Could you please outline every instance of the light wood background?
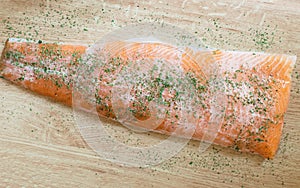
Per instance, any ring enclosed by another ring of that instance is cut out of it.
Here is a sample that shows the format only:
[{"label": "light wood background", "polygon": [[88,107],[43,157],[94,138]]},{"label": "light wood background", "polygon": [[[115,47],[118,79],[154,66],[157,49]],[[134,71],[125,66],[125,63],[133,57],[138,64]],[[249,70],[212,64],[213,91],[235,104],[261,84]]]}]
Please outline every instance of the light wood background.
[{"label": "light wood background", "polygon": [[[177,155],[159,165],[147,168],[139,168],[127,167],[112,163],[102,159],[88,147],[76,129],[72,109],[56,103],[14,85],[0,78],[0,187],[156,187],[300,187],[300,145],[299,141],[300,131],[300,67],[299,63],[300,51],[300,0],[218,0],[206,1],[202,0],[166,1],[151,0],[145,1],[114,0],[110,1],[72,0],[0,0],[0,50],[2,50],[5,40],[9,37],[17,37],[64,43],[91,45],[105,34],[129,23],[148,22],[171,23],[183,28],[201,38],[208,47],[218,48],[230,50],[261,51],[272,53],[284,53],[298,55],[298,60],[293,73],[293,89],[288,110],[285,119],[284,131],[279,150],[274,160],[264,160],[256,155],[238,153],[232,149],[212,146],[204,153],[198,153],[198,142],[192,141]],[[116,126],[113,132],[118,139],[128,139],[135,140],[133,134],[129,134],[124,128]],[[155,139],[164,139],[164,136],[150,135],[140,135],[141,140],[148,141]]]}]

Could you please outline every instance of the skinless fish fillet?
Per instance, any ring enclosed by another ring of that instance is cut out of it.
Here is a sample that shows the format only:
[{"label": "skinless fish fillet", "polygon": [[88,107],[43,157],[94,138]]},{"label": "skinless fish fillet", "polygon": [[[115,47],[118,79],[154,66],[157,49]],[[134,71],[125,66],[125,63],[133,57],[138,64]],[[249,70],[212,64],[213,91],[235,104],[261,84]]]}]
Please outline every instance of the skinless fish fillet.
[{"label": "skinless fish fillet", "polygon": [[[97,106],[97,114],[114,119],[116,115],[112,108],[112,83],[122,69],[132,62],[136,64],[146,59],[165,59],[162,63],[172,67],[172,62],[179,62],[180,67],[188,78],[195,92],[191,110],[195,112],[191,117],[178,111],[176,101],[180,92],[173,81],[166,82],[166,78],[155,77],[154,81],[139,91],[144,95],[138,95],[139,88],[132,88],[131,94],[137,99],[130,102],[130,110],[136,119],[145,120],[149,118],[149,102],[160,97],[168,109],[164,111],[164,119],[159,125],[155,127],[140,124],[136,125],[166,134],[171,134],[176,130],[177,136],[184,136],[190,127],[179,122],[181,118],[191,119],[196,122],[193,128],[193,139],[208,141],[219,145],[233,147],[238,150],[256,153],[266,158],[273,158],[278,148],[282,132],[284,117],[288,105],[291,85],[291,72],[296,60],[295,56],[246,52],[236,52],[216,50],[212,51],[204,51],[186,48],[181,49],[165,44],[160,43],[124,42],[123,41],[107,44],[104,48],[104,52],[108,54],[109,58],[97,68],[99,89],[96,89],[95,95]],[[44,43],[36,43],[18,39],[7,39],[0,61],[0,69],[2,77],[16,84],[42,95],[46,96],[72,107],[72,92],[77,73],[77,69],[81,61],[81,57],[86,51],[86,46]],[[215,138],[210,138],[208,122],[212,115],[212,106],[210,101],[214,94],[208,86],[208,81],[214,76],[210,70],[212,62],[217,64],[224,86],[221,90],[224,94],[224,116],[218,130],[211,131],[216,133]],[[88,111],[91,106],[87,100],[82,97],[81,106]],[[141,87],[146,84],[140,83]]]}]

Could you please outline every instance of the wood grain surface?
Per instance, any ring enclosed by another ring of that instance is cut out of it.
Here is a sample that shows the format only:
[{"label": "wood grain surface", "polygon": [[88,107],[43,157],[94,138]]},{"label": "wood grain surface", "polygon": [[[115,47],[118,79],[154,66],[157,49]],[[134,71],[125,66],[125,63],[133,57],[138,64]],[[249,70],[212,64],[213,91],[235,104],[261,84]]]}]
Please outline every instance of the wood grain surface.
[{"label": "wood grain surface", "polygon": [[[279,150],[274,160],[265,160],[256,155],[240,153],[231,149],[212,145],[203,153],[198,152],[199,142],[192,141],[180,152],[172,158],[156,166],[145,168],[126,167],[101,159],[84,141],[77,130],[72,109],[35,94],[12,84],[4,79],[0,79],[0,187],[273,187],[300,187],[300,144],[299,140],[300,132],[300,67],[299,63],[300,51],[300,0],[220,0],[204,1],[200,0],[168,1],[160,1],[156,0],[144,1],[114,0],[110,1],[98,0],[80,0],[76,1],[62,0],[0,0],[0,51],[2,51],[5,40],[10,37],[16,37],[53,42],[90,45],[106,34],[118,28],[131,23],[148,22],[169,23],[180,27],[201,38],[207,47],[230,50],[253,51],[262,51],[270,53],[283,53],[297,55],[298,59],[293,74],[293,84],[288,111],[286,115],[284,128]],[[136,138],[124,128],[119,126],[112,126],[112,131],[118,139],[128,141],[128,137],[134,143]],[[163,140],[165,136],[149,135],[145,134],[139,137],[146,142],[154,139]]]}]

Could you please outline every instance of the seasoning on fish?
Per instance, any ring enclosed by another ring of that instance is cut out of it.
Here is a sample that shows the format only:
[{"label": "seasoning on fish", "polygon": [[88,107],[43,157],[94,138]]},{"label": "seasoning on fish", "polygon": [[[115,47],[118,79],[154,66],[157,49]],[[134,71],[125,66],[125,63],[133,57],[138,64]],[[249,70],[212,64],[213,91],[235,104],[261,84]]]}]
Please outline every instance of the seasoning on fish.
[{"label": "seasoning on fish", "polygon": [[[205,133],[209,133],[209,121],[212,116],[211,101],[213,92],[209,85],[209,81],[214,77],[213,72],[208,73],[212,63],[216,63],[219,67],[224,88],[220,88],[224,94],[224,115],[215,138],[206,140],[222,146],[231,147],[243,151],[256,153],[266,158],[273,158],[278,148],[283,128],[284,116],[288,106],[291,83],[291,72],[297,57],[287,55],[244,52],[235,52],[218,50],[206,51],[191,49],[187,47],[182,49],[166,44],[155,42],[151,43],[119,41],[105,45],[103,52],[107,53],[107,59],[101,65],[96,66],[98,75],[97,86],[95,94],[95,100],[98,114],[110,118],[117,118],[112,106],[112,96],[113,84],[121,71],[132,63],[136,65],[141,62],[156,67],[149,60],[157,60],[162,59],[161,64],[170,67],[174,66],[173,62],[179,62],[180,68],[191,87],[192,95],[191,107],[192,115],[180,112],[177,102],[184,99],[179,97],[185,88],[177,86],[180,80],[174,80],[171,73],[163,75],[155,74],[150,81],[144,80],[138,74],[134,77],[141,80],[130,89],[134,100],[129,101],[129,109],[133,116],[140,120],[147,120],[150,116],[150,102],[156,100],[161,101],[165,108],[162,113],[164,118],[158,126],[136,125],[166,134],[171,134],[176,131],[177,136],[184,136],[187,131],[193,130],[193,139],[202,140]],[[74,80],[76,79],[78,66],[82,63],[82,56],[86,51],[86,46],[45,43],[36,43],[18,39],[7,39],[0,61],[0,69],[2,77],[16,84],[42,95],[46,96],[70,106],[72,105],[72,95]],[[89,110],[91,101],[83,97],[80,103],[83,109]],[[179,123],[182,118],[191,119],[194,125],[186,125]],[[139,66],[133,66],[138,72]],[[123,108],[122,105],[116,107]]]}]

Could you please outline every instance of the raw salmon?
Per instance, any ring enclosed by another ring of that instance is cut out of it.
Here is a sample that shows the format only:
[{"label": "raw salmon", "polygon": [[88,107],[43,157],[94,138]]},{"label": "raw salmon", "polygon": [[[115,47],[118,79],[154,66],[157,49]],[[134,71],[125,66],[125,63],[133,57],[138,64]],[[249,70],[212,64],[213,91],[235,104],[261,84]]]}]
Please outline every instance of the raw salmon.
[{"label": "raw salmon", "polygon": [[[102,52],[108,57],[96,68],[98,86],[95,91],[95,101],[83,98],[79,101],[83,109],[89,110],[92,102],[96,103],[98,114],[110,118],[116,118],[116,113],[113,109],[123,109],[121,102],[112,108],[113,98],[113,84],[122,71],[132,63],[139,66],[132,67],[138,69],[144,65],[151,64],[155,68],[152,61],[162,60],[161,64],[176,68],[176,64],[171,63],[178,62],[190,86],[193,93],[189,94],[192,98],[187,108],[194,113],[181,113],[178,104],[181,92],[178,86],[179,79],[172,80],[172,73],[162,76],[158,74],[154,75],[150,83],[135,82],[136,86],[132,86],[130,92],[134,99],[129,102],[129,109],[134,117],[142,121],[151,118],[149,104],[157,98],[166,109],[162,112],[163,121],[156,126],[144,124],[135,124],[139,126],[166,134],[170,134],[176,131],[177,136],[183,136],[189,131],[194,131],[192,137],[197,140],[212,141],[216,144],[233,147],[238,150],[256,153],[266,158],[273,158],[278,148],[282,132],[284,115],[288,106],[291,83],[291,72],[296,60],[296,56],[247,52],[236,52],[216,50],[209,51],[197,50],[186,47],[181,49],[170,45],[157,42],[150,43],[121,41],[107,44]],[[5,44],[0,63],[0,69],[2,77],[16,84],[70,106],[72,105],[72,93],[78,69],[82,62],[82,56],[86,51],[86,46],[29,42],[21,39],[8,39]],[[213,131],[217,135],[209,135],[209,122],[212,118],[212,105],[211,100],[214,94],[213,89],[208,85],[214,76],[213,64],[217,64],[218,72],[224,87],[218,88],[224,95],[223,110],[224,116],[218,129]],[[184,118],[192,121],[194,125],[181,123]],[[138,73],[134,78],[139,78]]]}]

